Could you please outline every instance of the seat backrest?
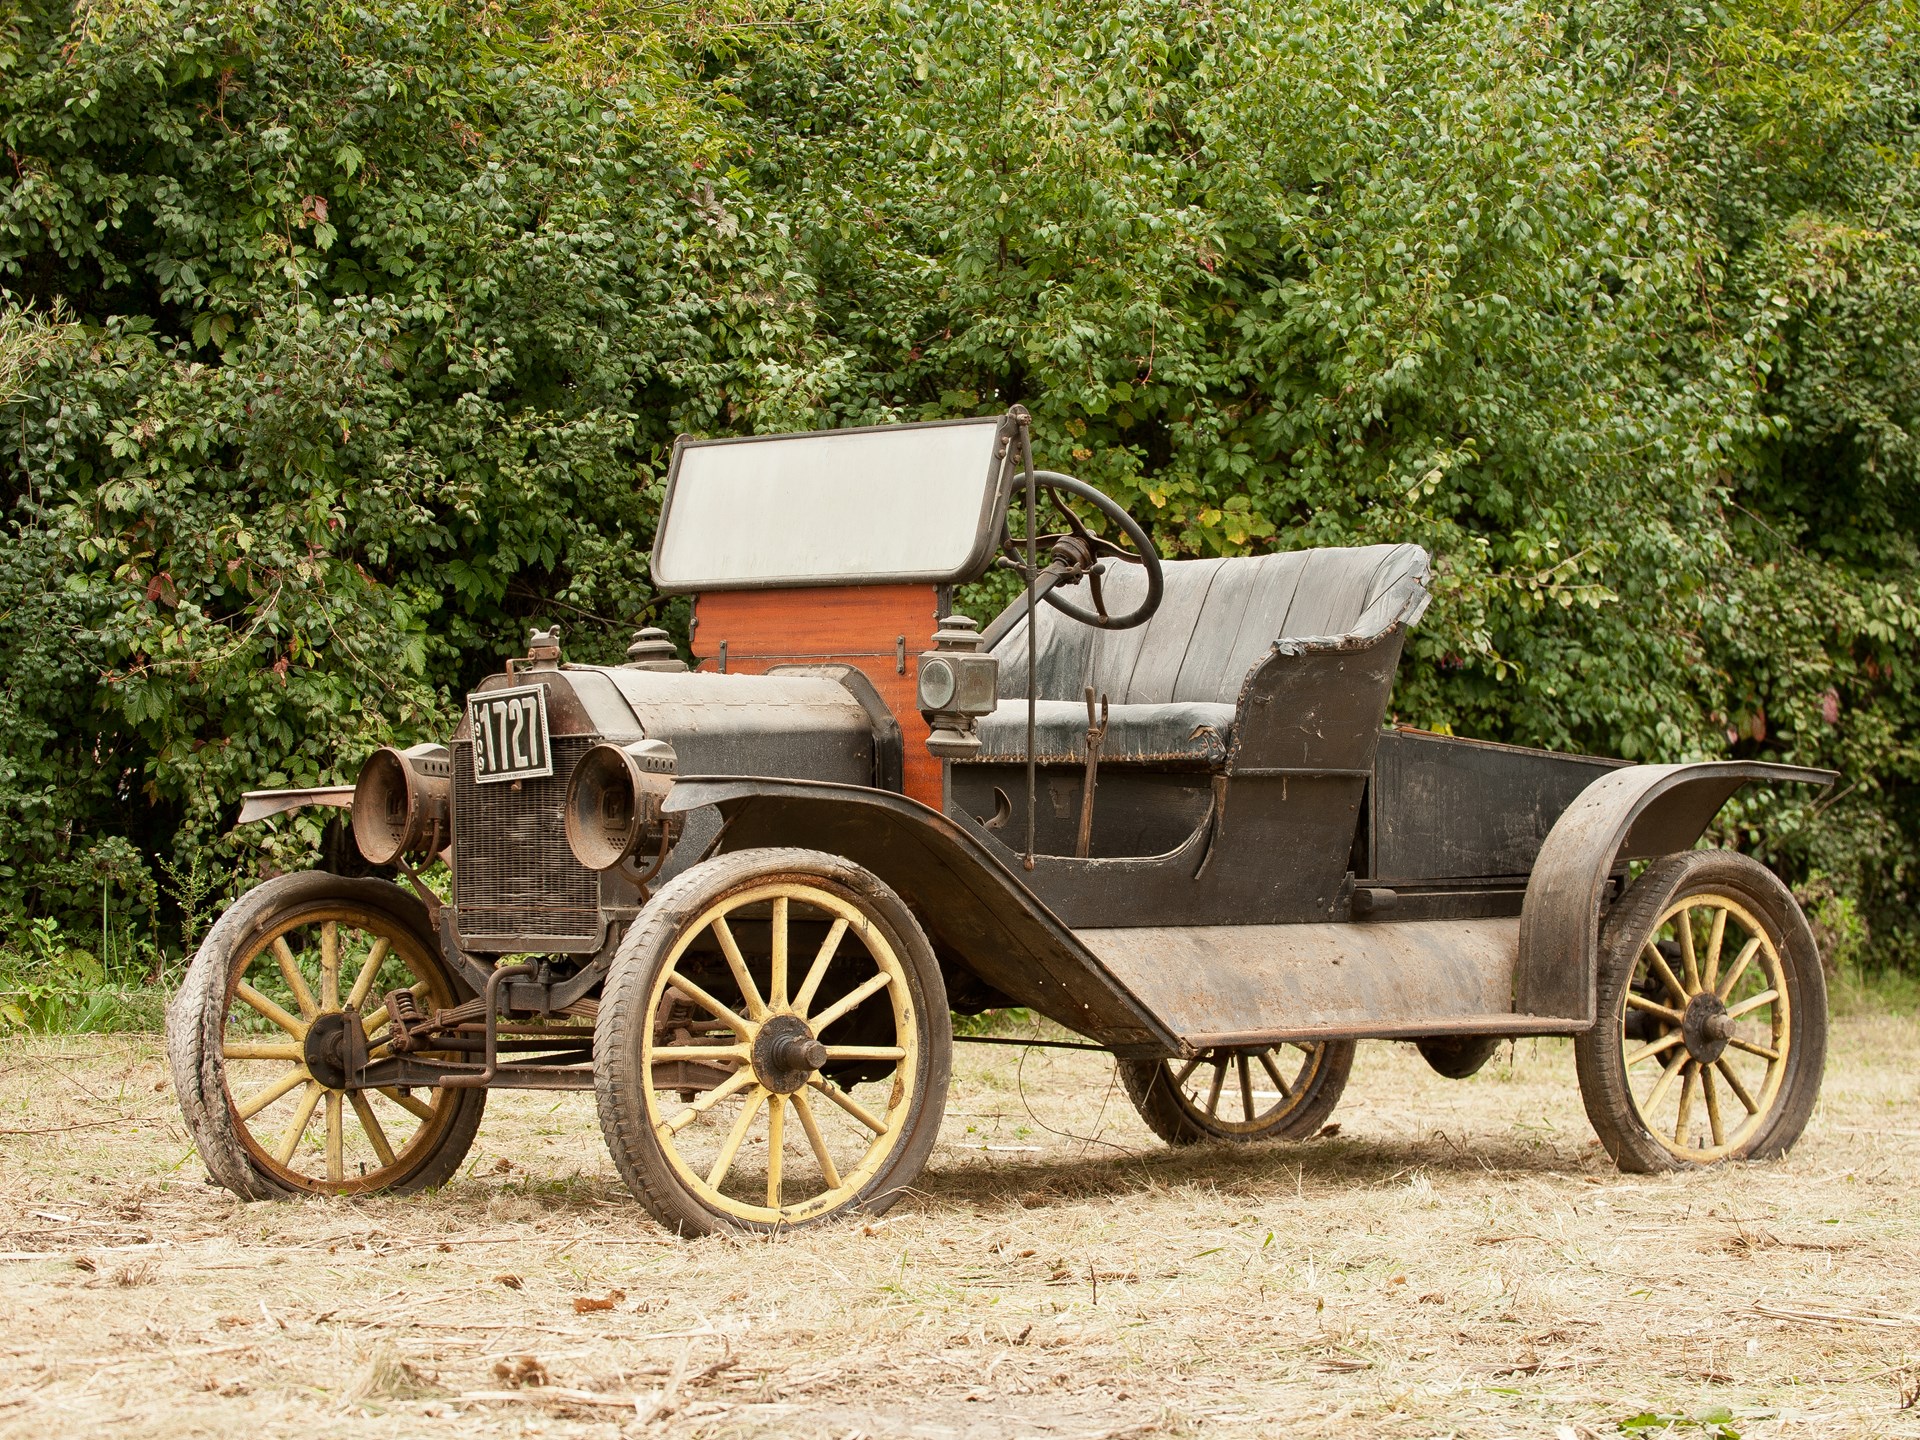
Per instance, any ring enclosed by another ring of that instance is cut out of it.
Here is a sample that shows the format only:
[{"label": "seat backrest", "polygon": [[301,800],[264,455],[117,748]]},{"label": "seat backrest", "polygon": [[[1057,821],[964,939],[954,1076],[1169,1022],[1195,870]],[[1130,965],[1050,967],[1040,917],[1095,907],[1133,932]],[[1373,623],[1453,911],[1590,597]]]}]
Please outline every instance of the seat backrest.
[{"label": "seat backrest", "polygon": [[[1359,644],[1418,620],[1427,603],[1428,556],[1418,545],[1402,544],[1304,550],[1256,556],[1162,562],[1166,586],[1160,607],[1145,624],[1126,631],[1097,631],[1042,605],[1037,633],[1039,698],[1078,701],[1090,684],[1117,705],[1196,701],[1234,704],[1248,675],[1274,651]],[[1000,660],[1000,694],[1007,698],[1024,696],[1026,688],[1026,628],[1017,624],[994,649]],[[1144,593],[1144,574],[1136,565],[1112,564],[1103,585],[1109,611],[1129,609]],[[1089,603],[1083,585],[1065,593],[1078,604]]]}]

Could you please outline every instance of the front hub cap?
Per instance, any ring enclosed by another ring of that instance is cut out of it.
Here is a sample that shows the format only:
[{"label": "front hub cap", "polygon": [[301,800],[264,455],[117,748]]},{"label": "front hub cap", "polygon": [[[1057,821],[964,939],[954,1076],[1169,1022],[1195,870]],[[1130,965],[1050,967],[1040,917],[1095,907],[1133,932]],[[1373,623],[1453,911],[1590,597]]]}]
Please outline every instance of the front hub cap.
[{"label": "front hub cap", "polygon": [[345,1084],[344,1050],[346,1037],[346,1018],[343,1012],[336,1011],[316,1016],[310,1023],[303,1045],[305,1065],[313,1078],[330,1089],[343,1089]]},{"label": "front hub cap", "polygon": [[802,1089],[828,1058],[825,1046],[816,1039],[805,1021],[794,1015],[776,1015],[768,1018],[753,1040],[752,1063],[756,1076],[767,1089],[777,1094],[792,1094]]},{"label": "front hub cap", "polygon": [[1684,1012],[1682,1030],[1685,1045],[1691,1057],[1703,1064],[1711,1064],[1720,1058],[1735,1030],[1735,1022],[1729,1017],[1726,1005],[1712,990],[1693,995]]}]

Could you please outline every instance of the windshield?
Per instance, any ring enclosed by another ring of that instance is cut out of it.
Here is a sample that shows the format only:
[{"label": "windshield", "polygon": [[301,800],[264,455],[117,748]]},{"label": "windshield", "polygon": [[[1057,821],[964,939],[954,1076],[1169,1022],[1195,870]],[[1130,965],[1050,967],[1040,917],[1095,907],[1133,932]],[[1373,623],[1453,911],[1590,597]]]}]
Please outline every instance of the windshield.
[{"label": "windshield", "polygon": [[977,577],[989,563],[1006,506],[1012,447],[1001,442],[1012,426],[1003,416],[981,419],[709,441],[682,441],[676,446],[653,556],[653,581],[667,592],[891,582],[957,583]]}]

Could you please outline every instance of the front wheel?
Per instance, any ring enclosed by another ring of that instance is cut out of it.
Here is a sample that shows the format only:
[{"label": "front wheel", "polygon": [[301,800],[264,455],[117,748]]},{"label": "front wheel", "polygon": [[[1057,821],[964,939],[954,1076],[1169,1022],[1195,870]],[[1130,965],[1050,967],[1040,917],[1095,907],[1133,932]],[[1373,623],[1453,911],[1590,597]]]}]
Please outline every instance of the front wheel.
[{"label": "front wheel", "polygon": [[190,1133],[212,1179],[246,1199],[265,1200],[307,1193],[413,1192],[451,1178],[470,1147],[485,1108],[484,1090],[348,1089],[337,1063],[336,1041],[350,1011],[364,1017],[371,1059],[387,1055],[385,995],[409,989],[422,1010],[449,1008],[469,997],[439,955],[421,902],[387,881],[305,872],[272,879],[249,892],[220,918],[201,946],[168,1013],[167,1045],[176,1088]]},{"label": "front wheel", "polygon": [[1185,1145],[1211,1140],[1246,1142],[1269,1139],[1305,1139],[1316,1133],[1338,1103],[1349,1076],[1356,1048],[1353,1041],[1324,1041],[1256,1047],[1212,1049],[1187,1060],[1119,1061],[1121,1078],[1141,1118],[1166,1144]]},{"label": "front wheel", "polygon": [[1664,857],[1652,863],[1609,913],[1601,935],[1595,1027],[1575,1040],[1576,1067],[1587,1112],[1603,1146],[1623,1171],[1671,1170],[1780,1155],[1798,1138],[1814,1107],[1824,1067],[1828,1003],[1817,948],[1798,906],[1782,883],[1759,863],[1737,853],[1711,849]]},{"label": "front wheel", "polygon": [[798,849],[740,851],[694,866],[659,890],[623,943],[610,969],[596,1026],[594,1068],[600,1123],[615,1163],[632,1191],[663,1225],[683,1233],[773,1229],[888,1208],[919,1175],[938,1135],[951,1068],[951,1031],[944,987],[930,944],[901,899],[871,872],[825,853]]}]

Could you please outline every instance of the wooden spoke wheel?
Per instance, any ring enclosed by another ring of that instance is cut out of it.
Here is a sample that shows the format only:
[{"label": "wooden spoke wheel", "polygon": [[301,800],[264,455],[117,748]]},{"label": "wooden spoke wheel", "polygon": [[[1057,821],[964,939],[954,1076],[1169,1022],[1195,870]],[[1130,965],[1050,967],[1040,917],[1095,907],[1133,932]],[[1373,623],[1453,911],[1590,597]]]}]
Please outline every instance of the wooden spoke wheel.
[{"label": "wooden spoke wheel", "polygon": [[269,881],[242,898],[208,934],[169,1013],[169,1054],[189,1129],[214,1180],[248,1198],[265,1199],[306,1192],[333,1194],[416,1190],[441,1183],[455,1172],[469,1149],[484,1108],[484,1090],[348,1089],[340,1065],[340,1040],[351,1012],[362,1018],[372,1060],[387,1055],[385,994],[410,989],[425,1012],[466,999],[439,956],[421,903],[390,883],[306,872]]},{"label": "wooden spoke wheel", "polygon": [[659,891],[621,947],[608,978],[595,1034],[595,1070],[601,1125],[616,1163],[631,1189],[663,1224],[685,1233],[798,1225],[858,1210],[883,1210],[917,1177],[937,1136],[951,1065],[950,1019],[938,967],[926,938],[900,899],[868,871],[818,851],[747,850],[697,865]]},{"label": "wooden spoke wheel", "polygon": [[1121,1078],[1142,1119],[1168,1144],[1182,1145],[1208,1140],[1244,1141],[1306,1138],[1317,1132],[1338,1103],[1351,1069],[1356,1045],[1350,1041],[1328,1041],[1243,1048],[1215,1048],[1193,1058],[1152,1061],[1121,1060]]},{"label": "wooden spoke wheel", "polygon": [[1811,1114],[1823,1070],[1827,1015],[1824,983],[1814,942],[1793,898],[1770,872],[1745,856],[1725,851],[1699,851],[1657,860],[1615,905],[1602,934],[1596,1028],[1576,1040],[1576,1061],[1586,1108],[1603,1144],[1623,1170],[1651,1171],[1778,1155],[1794,1142]]}]

